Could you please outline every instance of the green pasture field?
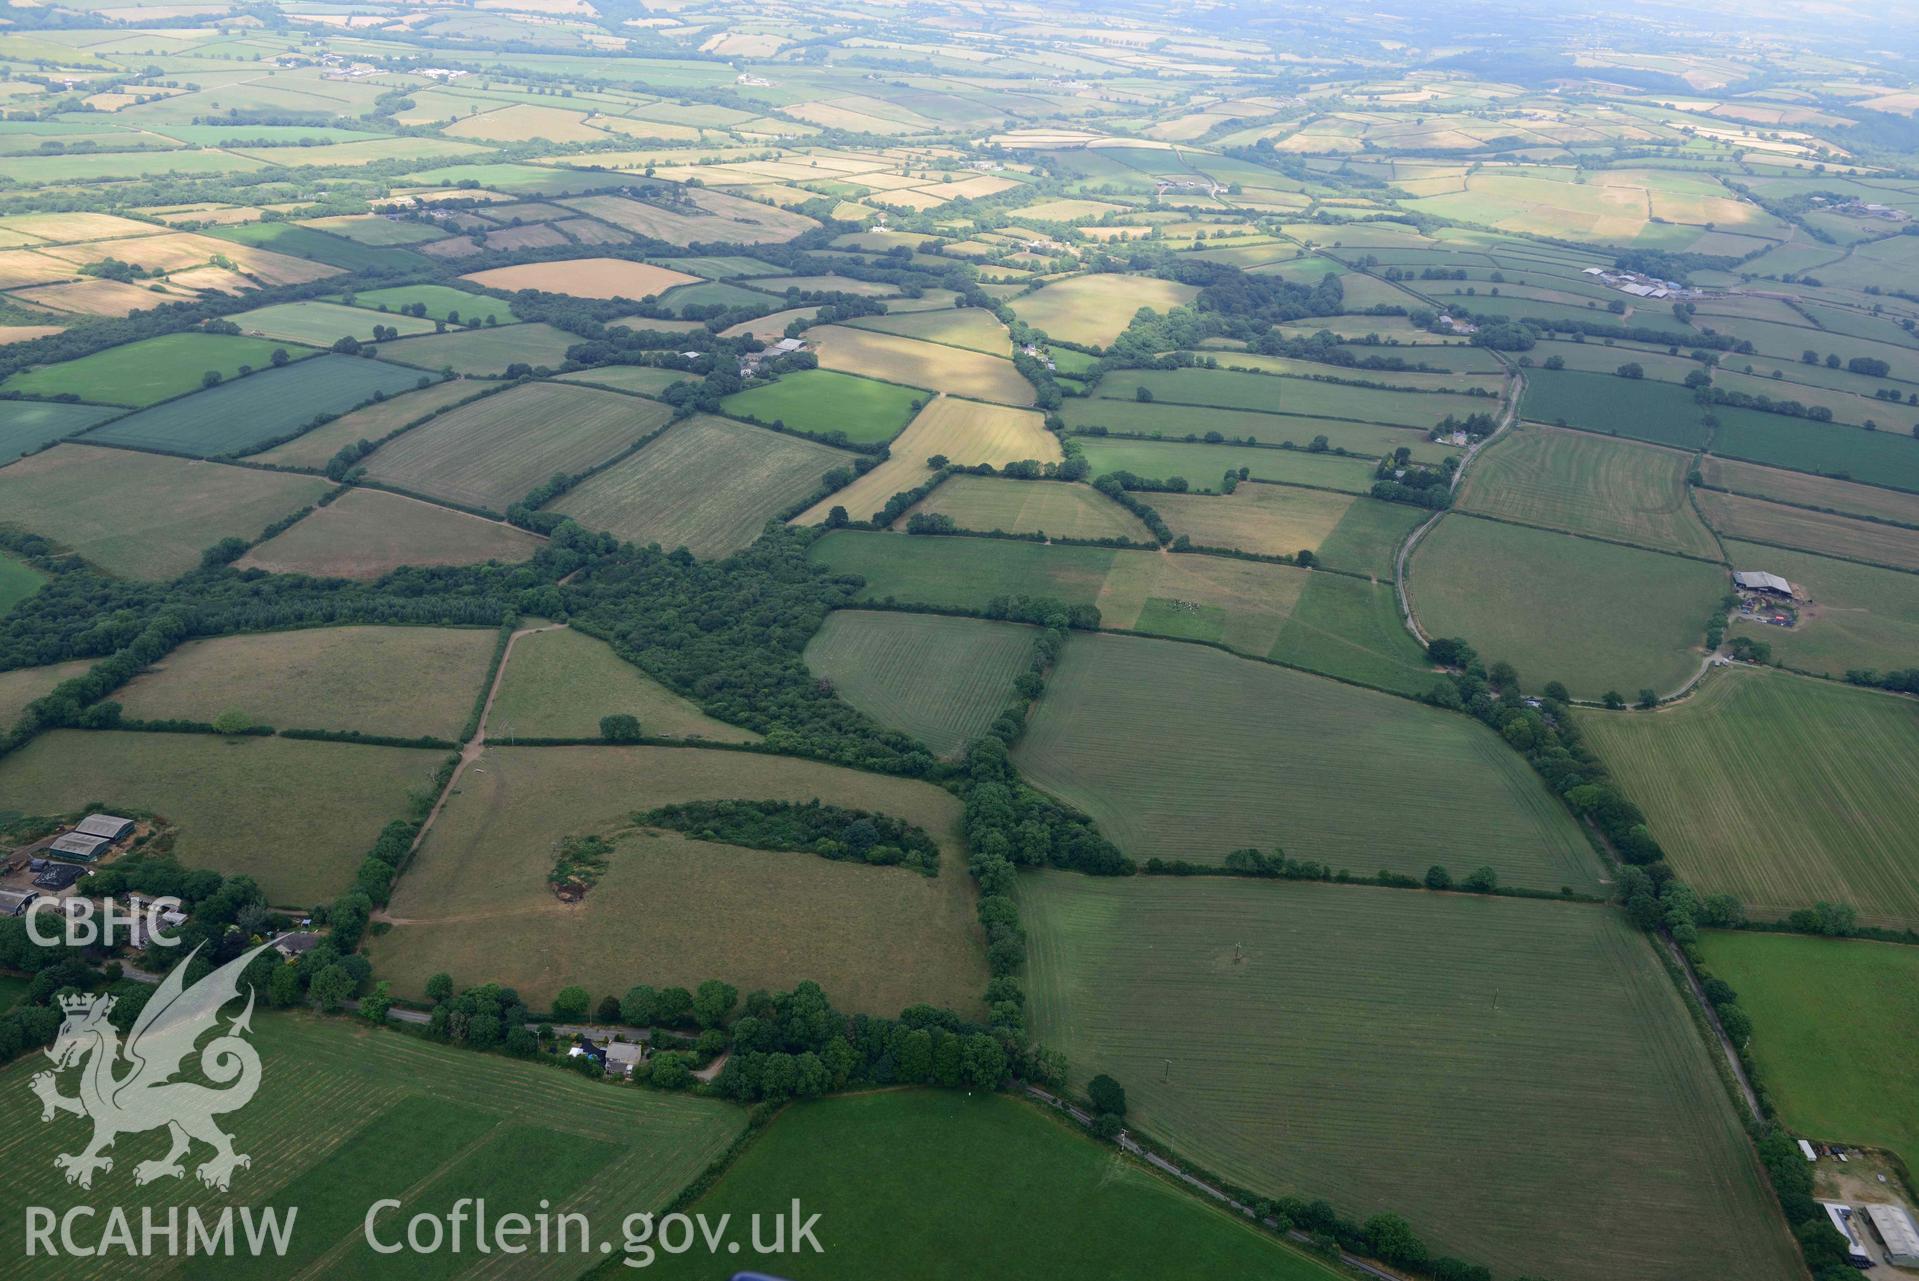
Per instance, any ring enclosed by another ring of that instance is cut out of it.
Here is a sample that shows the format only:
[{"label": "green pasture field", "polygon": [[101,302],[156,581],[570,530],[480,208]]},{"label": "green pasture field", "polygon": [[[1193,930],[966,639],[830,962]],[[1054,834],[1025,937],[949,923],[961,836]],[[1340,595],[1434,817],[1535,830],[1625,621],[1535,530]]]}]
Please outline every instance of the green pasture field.
[{"label": "green pasture field", "polygon": [[1785,1281],[1802,1267],[1708,1054],[1650,944],[1618,911],[1598,906],[1297,883],[1207,879],[1097,878],[1041,871],[1021,877],[1020,900],[1028,942],[1029,1018],[1036,1040],[1065,1054],[1076,1083],[1105,1071],[1128,1091],[1128,1123],[1223,1179],[1260,1193],[1323,1197],[1349,1218],[1397,1212],[1438,1250],[1491,1265],[1501,1277],[1523,1273],[1586,1281],[1632,1276],[1670,1281],[1710,1274]]},{"label": "green pasture field", "polygon": [[[272,354],[283,345],[260,338],[187,332],[160,335],[57,364],[38,367],[8,379],[4,388],[30,396],[51,397],[70,393],[88,401],[142,408],[201,388],[204,373],[213,370],[229,380],[239,376],[242,365],[259,371],[270,367]],[[297,347],[287,353],[296,359],[312,354]]]},{"label": "green pasture field", "polygon": [[[949,308],[860,318],[847,322],[852,326],[962,347],[1002,357],[1011,355],[1010,334],[989,311],[977,307]],[[1058,360],[1062,351],[1089,364],[1091,359],[1069,349],[1055,349],[1054,356],[1062,372],[1070,372],[1066,363]]]},{"label": "green pasture field", "polygon": [[4,616],[15,606],[38,591],[47,581],[46,576],[24,562],[8,555],[0,554],[0,616]]},{"label": "green pasture field", "polygon": [[1698,496],[1699,505],[1715,529],[1725,538],[1780,546],[1919,572],[1919,530],[1867,521],[1703,489]]},{"label": "green pasture field", "polygon": [[489,389],[487,385],[457,379],[431,382],[429,386],[408,391],[346,413],[324,425],[250,457],[248,461],[320,470],[343,448],[362,440],[377,442],[385,436],[443,407],[476,397]]},{"label": "green pasture field", "polygon": [[674,383],[690,379],[684,371],[644,366],[600,366],[558,376],[560,382],[602,386],[639,395],[656,396]]},{"label": "green pasture field", "polygon": [[146,150],[84,154],[14,156],[0,157],[0,176],[20,184],[77,183],[106,182],[179,175],[210,176],[250,172],[264,167],[260,161],[217,150],[176,149],[160,151]]},{"label": "green pasture field", "polygon": [[1826,511],[1875,518],[1919,528],[1919,494],[1836,480],[1711,456],[1700,460],[1703,483],[1736,493]]},{"label": "green pasture field", "polygon": [[1289,855],[1368,875],[1385,870],[1418,877],[1437,862],[1461,877],[1480,865],[1492,866],[1504,883],[1539,889],[1597,889],[1599,865],[1569,814],[1506,742],[1468,718],[1269,664],[1254,663],[1201,646],[1107,635],[1076,635],[1069,641],[1013,758],[1034,784],[1091,814],[1107,836],[1141,863],[1152,856],[1217,865],[1235,848],[1284,849]]},{"label": "green pasture field", "polygon": [[268,442],[297,433],[317,416],[341,414],[381,395],[392,396],[417,386],[420,373],[375,360],[328,353],[257,373],[130,414],[90,433],[89,440],[200,457],[238,456],[253,452]]},{"label": "green pasture field", "polygon": [[1361,580],[1344,574],[1315,573],[1299,598],[1268,657],[1278,661],[1407,695],[1422,696],[1431,691],[1437,675],[1421,648],[1402,624],[1396,592],[1390,582]]},{"label": "green pasture field", "polygon": [[1411,370],[1376,370],[1338,367],[1317,361],[1234,351],[1230,354],[1203,351],[1197,354],[1212,356],[1229,369],[1245,368],[1268,374],[1310,378],[1324,376],[1376,382],[1392,387],[1423,391],[1462,392],[1474,387],[1496,395],[1502,394],[1507,380],[1503,374],[1468,374]]},{"label": "green pasture field", "polygon": [[137,578],[170,579],[199,565],[201,552],[224,537],[257,538],[267,526],[317,500],[331,486],[320,478],[205,464],[143,452],[63,444],[0,469],[0,528],[44,536],[110,573]]},{"label": "green pasture field", "polygon": [[30,703],[51,692],[62,682],[85,674],[97,661],[88,659],[55,664],[14,669],[0,673],[0,730],[11,729],[19,715]]},{"label": "green pasture field", "polygon": [[690,308],[719,306],[731,310],[743,310],[761,313],[779,309],[783,300],[771,294],[723,282],[706,281],[676,287],[661,295],[657,301],[659,306],[678,315]]},{"label": "green pasture field", "polygon": [[378,289],[337,296],[336,300],[360,308],[398,313],[404,308],[418,304],[426,305],[426,319],[448,322],[455,313],[463,324],[483,323],[490,317],[505,325],[519,319],[511,303],[488,295],[473,294],[451,286],[432,284],[422,284]]},{"label": "green pasture field", "polygon": [[100,406],[15,400],[0,402],[0,467],[62,438],[81,432],[112,416],[117,410]]},{"label": "green pasture field", "polygon": [[1758,918],[1778,917],[1821,900],[1850,904],[1867,923],[1908,927],[1919,923],[1919,847],[1906,820],[1914,771],[1919,766],[1919,708],[1905,698],[1777,672],[1734,668],[1710,675],[1692,697],[1651,714],[1580,714],[1580,725],[1627,795],[1642,807],[1678,875],[1702,892],[1731,892]]},{"label": "green pasture field", "polygon": [[[266,1281],[289,1274],[404,1279],[471,1277],[485,1265],[468,1231],[464,1253],[376,1255],[364,1241],[364,1220],[373,1201],[396,1197],[407,1205],[378,1221],[382,1239],[402,1238],[412,1213],[447,1214],[458,1197],[485,1196],[489,1215],[537,1214],[542,1204],[587,1215],[595,1233],[618,1239],[619,1219],[629,1213],[661,1210],[745,1129],[745,1113],[724,1103],[653,1091],[614,1088],[570,1072],[440,1044],[398,1031],[375,1031],[350,1020],[265,1012],[261,1000],[250,1039],[263,1063],[255,1104],[221,1121],[252,1165],[235,1172],[230,1194],[203,1187],[190,1167],[208,1151],[197,1144],[185,1176],[136,1187],[132,1167],[167,1151],[165,1130],[123,1135],[113,1147],[114,1167],[90,1192],[67,1185],[52,1157],[83,1145],[83,1124],[42,1125],[26,1078],[46,1065],[38,1054],[20,1059],[4,1073],[10,1140],[5,1144],[14,1186],[57,1212],[111,1194],[137,1225],[145,1207],[163,1224],[168,1211],[190,1206],[211,1217],[226,1203],[299,1208],[287,1253],[183,1261],[164,1251],[118,1259],[115,1275],[144,1279],[195,1275],[234,1281]],[[16,1225],[8,1224],[0,1243],[17,1260],[11,1275],[32,1281],[72,1277],[72,1259],[27,1256]],[[529,1253],[516,1258],[512,1276],[563,1281],[588,1266],[577,1252]]]},{"label": "green pasture field", "polygon": [[1896,434],[1909,431],[1914,419],[1919,417],[1919,408],[1904,403],[1879,400],[1860,391],[1842,390],[1793,380],[1803,365],[1779,366],[1785,378],[1779,379],[1722,367],[1714,372],[1715,385],[1728,390],[1768,396],[1776,400],[1795,400],[1810,406],[1822,406],[1831,410],[1836,422],[1860,426],[1871,420],[1879,430],[1890,430]]},{"label": "green pasture field", "polygon": [[[730,1213],[736,1222],[786,1209],[796,1187],[805,1187],[806,1210],[823,1214],[818,1233],[824,1253],[780,1256],[779,1273],[796,1281],[838,1281],[848,1275],[910,1277],[924,1281],[970,1281],[983,1276],[1042,1276],[1073,1279],[1190,1275],[1267,1278],[1271,1281],[1331,1281],[1335,1273],[1239,1218],[1126,1159],[1031,1103],[998,1094],[976,1096],[952,1091],[890,1091],[803,1104],[786,1110],[691,1210],[713,1217]],[[646,1274],[702,1281],[714,1276],[713,1263],[697,1250],[681,1256],[660,1256]],[[980,1232],[969,1225],[1004,1223],[1007,1230]],[[954,1207],[965,1206],[965,1228],[955,1225]],[[1050,1207],[1042,1218],[1030,1214],[1037,1203]]]},{"label": "green pasture field", "polygon": [[1689,502],[1686,479],[1692,455],[1584,432],[1520,425],[1482,451],[1462,482],[1456,505],[1460,510],[1528,524],[1717,559],[1718,545]]},{"label": "green pasture field", "polygon": [[1076,438],[1096,475],[1125,470],[1141,477],[1160,481],[1183,476],[1195,490],[1216,490],[1226,470],[1246,468],[1254,479],[1322,487],[1358,494],[1371,490],[1374,466],[1370,461],[1295,450],[1177,442],[1145,441],[1085,436]]},{"label": "green pasture field", "polygon": [[1395,562],[1399,546],[1429,515],[1424,509],[1361,497],[1349,508],[1330,534],[1317,548],[1318,557],[1332,568],[1372,575],[1376,580],[1390,582],[1396,577]]},{"label": "green pasture field", "polygon": [[1755,1027],[1749,1049],[1781,1121],[1796,1132],[1828,1141],[1892,1149],[1910,1166],[1919,1156],[1919,1080],[1912,1067],[1919,1059],[1919,948],[1885,943],[1763,933],[1708,931],[1699,943],[1708,972],[1732,985]]},{"label": "green pasture field", "polygon": [[838,573],[855,573],[867,580],[863,600],[889,600],[945,608],[984,609],[994,596],[1032,595],[1098,607],[1104,626],[1217,643],[1248,654],[1264,655],[1271,649],[1309,575],[1291,567],[1227,558],[1009,540],[835,531],[813,545],[808,556]]},{"label": "green pasture field", "polygon": [[1146,387],[1158,402],[1357,420],[1407,426],[1428,430],[1450,414],[1462,417],[1474,413],[1498,413],[1499,399],[1443,392],[1392,391],[1276,375],[1188,368],[1166,371],[1116,370],[1102,379],[1096,392],[1097,398],[1134,402],[1139,388]]},{"label": "green pasture field", "polygon": [[1893,670],[1908,667],[1919,648],[1919,576],[1797,551],[1727,540],[1727,554],[1738,570],[1760,567],[1789,579],[1804,595],[1796,624],[1789,628],[1735,621],[1728,632],[1770,644],[1774,660],[1787,666],[1838,677],[1855,668]]},{"label": "green pasture field", "polygon": [[192,641],[176,649],[114,694],[129,719],[212,721],[226,711],[242,711],[256,723],[283,729],[348,730],[389,737],[458,739],[487,677],[496,644],[495,629],[397,626],[349,626],[247,634]]},{"label": "green pasture field", "polygon": [[1843,363],[1854,357],[1875,357],[1888,361],[1891,377],[1907,381],[1919,379],[1919,351],[1901,343],[1875,341],[1799,325],[1792,325],[1763,320],[1718,317],[1719,327],[1739,338],[1751,341],[1761,355],[1755,361],[1768,356],[1780,361],[1800,362],[1804,350],[1816,350],[1822,358],[1829,354],[1838,354]]},{"label": "green pasture field", "polygon": [[768,424],[779,421],[790,429],[823,438],[841,432],[849,443],[874,444],[885,442],[899,434],[927,396],[917,389],[845,373],[815,368],[785,374],[773,382],[729,395],[720,402],[726,414]]},{"label": "green pasture field", "polygon": [[1919,440],[1887,432],[1867,432],[1862,429],[1721,406],[1714,411],[1720,422],[1710,449],[1715,454],[1769,466],[1817,474],[1843,480],[1856,479],[1901,490],[1919,492]]},{"label": "green pasture field", "polygon": [[111,811],[137,810],[155,813],[178,826],[175,854],[184,866],[255,877],[273,904],[301,905],[329,901],[345,889],[385,823],[408,816],[413,800],[431,798],[435,772],[447,756],[441,751],[263,737],[224,738],[212,735],[60,730],[42,734],[0,762],[0,794],[25,813],[59,814],[102,802]]},{"label": "green pasture field", "polygon": [[812,671],[833,683],[836,694],[882,724],[915,737],[943,756],[951,756],[985,732],[995,718],[1015,701],[1013,682],[1031,662],[1035,631],[1019,624],[926,614],[843,610],[834,612],[806,646],[805,661]]},{"label": "green pasture field", "polygon": [[236,568],[365,580],[378,578],[403,566],[465,565],[492,562],[511,564],[531,559],[545,542],[539,536],[506,524],[411,497],[365,488],[354,488],[328,505],[320,507],[235,562]]},{"label": "green pasture field", "polygon": [[1171,404],[1075,397],[1065,400],[1059,412],[1069,429],[1104,427],[1115,432],[1159,437],[1179,443],[1216,433],[1231,441],[1249,440],[1266,445],[1291,445],[1303,450],[1318,436],[1326,436],[1329,447],[1372,458],[1386,457],[1404,446],[1415,460],[1435,463],[1460,453],[1460,449],[1428,440],[1424,432],[1396,426],[1248,410],[1193,407]]},{"label": "green pasture field", "polygon": [[511,364],[524,363],[536,368],[557,368],[565,362],[567,350],[580,342],[578,336],[541,322],[457,330],[441,334],[428,334],[382,345],[381,352],[396,362],[433,370],[450,369],[463,374],[484,376],[502,374]]},{"label": "green pasture field", "polygon": [[[1648,378],[1635,380],[1613,374],[1535,369],[1528,371],[1520,409],[1523,418],[1690,450],[1702,448],[1708,436],[1701,420],[1704,411],[1692,398],[1691,392],[1677,385]],[[1627,363],[1632,356],[1623,354],[1619,363]]]},{"label": "green pasture field", "polygon": [[707,716],[694,705],[654,681],[635,666],[621,659],[606,642],[568,628],[556,627],[520,635],[514,640],[488,719],[488,739],[509,745],[519,738],[592,738],[600,735],[599,720],[608,714],[635,714],[649,737],[705,739],[726,742],[758,741],[759,735]]},{"label": "green pasture field", "polygon": [[1191,301],[1198,293],[1198,288],[1154,277],[1113,274],[1088,274],[1053,283],[1015,299],[1013,309],[1022,321],[1056,339],[1094,347],[1112,342],[1130,323],[1138,310],[1147,306],[1161,313]]},{"label": "green pasture field", "polygon": [[375,325],[391,326],[405,336],[434,331],[433,321],[395,314],[387,316],[321,300],[307,300],[270,306],[228,317],[248,334],[261,334],[266,338],[325,347],[346,336],[371,342]]},{"label": "green pasture field", "polygon": [[[723,556],[751,544],[770,518],[818,489],[825,473],[848,464],[849,455],[814,441],[701,414],[675,424],[658,439],[582,483],[549,507],[591,528],[607,530],[623,540],[672,548],[684,546],[698,556]],[[663,421],[668,411],[635,398],[626,398],[636,405],[658,410]]]},{"label": "green pasture field", "polygon": [[368,477],[378,483],[483,510],[502,512],[557,474],[575,474],[595,466],[667,423],[671,412],[663,405],[626,395],[549,382],[532,382],[454,409],[382,446],[367,462]]},{"label": "green pasture field", "polygon": [[1124,538],[1143,543],[1154,542],[1152,534],[1138,518],[1089,485],[958,474],[950,477],[894,524],[901,529],[912,514],[940,514],[950,516],[961,530],[1027,533],[1043,532],[1049,536],[1081,539]]},{"label": "green pasture field", "polygon": [[779,275],[785,268],[748,257],[736,255],[694,255],[669,257],[658,259],[659,264],[684,273],[714,279],[727,279]]},{"label": "green pasture field", "polygon": [[[584,983],[595,995],[620,994],[636,983],[691,985],[721,977],[742,989],[787,989],[804,978],[818,981],[838,1009],[891,1016],[917,1001],[977,1012],[987,977],[974,885],[967,873],[957,798],[930,784],[792,758],[695,747],[491,747],[449,803],[397,890],[390,910],[396,926],[369,945],[376,972],[393,980],[396,992],[417,996],[435,971],[501,980],[538,1005],[569,983]],[[632,827],[631,815],[666,803],[728,798],[822,802],[887,814],[922,826],[941,847],[940,874],[831,861],[809,853],[754,851]],[[592,835],[616,840],[604,875],[576,906],[560,904],[546,884],[558,839]]]},{"label": "green pasture field", "polygon": [[432,266],[432,260],[402,247],[365,245],[344,237],[286,222],[260,222],[209,228],[206,234],[234,242],[319,262],[349,271],[362,271],[374,268],[402,270],[422,270]]},{"label": "green pasture field", "polygon": [[[1556,372],[1541,368],[1548,359],[1559,357],[1568,371],[1597,373],[1612,377],[1619,366],[1628,362],[1640,364],[1647,379],[1681,384],[1686,374],[1702,368],[1701,364],[1685,355],[1669,356],[1665,349],[1592,341],[1581,342],[1550,340],[1538,342],[1528,353],[1534,366],[1525,372],[1530,384],[1535,372],[1547,373]],[[1767,394],[1782,394],[1779,389]]]},{"label": "green pasture field", "polygon": [[1428,636],[1463,637],[1487,660],[1512,662],[1531,690],[1558,679],[1578,698],[1595,699],[1612,689],[1632,700],[1646,686],[1669,695],[1698,670],[1706,623],[1731,584],[1720,566],[1569,535],[1455,514],[1445,517],[1420,543],[1411,561],[1409,591],[1420,623]]}]

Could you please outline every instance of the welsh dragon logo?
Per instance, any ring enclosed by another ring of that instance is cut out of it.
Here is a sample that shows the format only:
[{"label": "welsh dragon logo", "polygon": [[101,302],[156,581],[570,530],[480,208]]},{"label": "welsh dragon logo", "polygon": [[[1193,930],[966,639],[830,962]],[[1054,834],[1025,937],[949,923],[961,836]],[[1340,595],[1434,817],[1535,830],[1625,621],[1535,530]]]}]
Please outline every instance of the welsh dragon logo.
[{"label": "welsh dragon logo", "polygon": [[[242,1109],[255,1095],[261,1080],[260,1058],[247,1040],[254,1001],[250,987],[244,1011],[199,1052],[199,1073],[214,1086],[174,1079],[201,1039],[218,1028],[219,1010],[237,998],[241,972],[267,945],[262,944],[187,987],[183,976],[198,946],[164,978],[136,1019],[123,1044],[109,1017],[116,1000],[110,996],[88,995],[61,998],[65,1019],[47,1054],[56,1067],[33,1076],[29,1084],[41,1102],[43,1123],[64,1112],[93,1120],[92,1140],[78,1153],[56,1155],[54,1164],[65,1171],[67,1181],[89,1189],[96,1171],[110,1172],[114,1161],[104,1153],[119,1136],[166,1128],[172,1145],[164,1157],[140,1162],[133,1171],[137,1185],[165,1177],[184,1177],[182,1160],[197,1139],[214,1150],[196,1169],[197,1176],[206,1186],[226,1191],[236,1168],[251,1166],[249,1156],[234,1152],[232,1137],[215,1124],[216,1117]],[[80,1064],[78,1097],[59,1094],[57,1074]]]}]

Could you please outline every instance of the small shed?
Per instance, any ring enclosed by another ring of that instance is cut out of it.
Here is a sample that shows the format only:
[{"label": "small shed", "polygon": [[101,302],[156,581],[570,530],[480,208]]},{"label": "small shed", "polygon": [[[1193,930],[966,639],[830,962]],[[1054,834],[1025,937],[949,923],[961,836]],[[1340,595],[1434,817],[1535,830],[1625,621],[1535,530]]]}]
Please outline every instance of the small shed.
[{"label": "small shed", "polygon": [[0,889],[0,916],[17,917],[24,915],[34,900],[39,897],[36,891],[20,891]]},{"label": "small shed", "polygon": [[775,353],[786,354],[800,351],[805,348],[805,341],[796,337],[781,338],[772,348]]},{"label": "small shed", "polygon": [[109,843],[116,843],[134,830],[135,821],[127,818],[94,812],[82,820],[73,828],[76,834],[97,837]]},{"label": "small shed", "polygon": [[1869,1204],[1862,1207],[1886,1248],[1888,1262],[1898,1267],[1919,1267],[1919,1231],[1910,1214],[1903,1206],[1891,1204]]},{"label": "small shed", "polygon": [[77,832],[68,833],[53,840],[46,848],[48,853],[56,858],[74,862],[93,862],[111,846],[109,842],[97,836],[84,835]]}]

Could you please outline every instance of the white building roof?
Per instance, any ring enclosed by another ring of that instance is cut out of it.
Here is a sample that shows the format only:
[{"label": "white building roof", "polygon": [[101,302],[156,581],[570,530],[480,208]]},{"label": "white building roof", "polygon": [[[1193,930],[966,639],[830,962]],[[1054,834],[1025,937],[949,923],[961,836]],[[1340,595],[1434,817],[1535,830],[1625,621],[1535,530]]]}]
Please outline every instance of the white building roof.
[{"label": "white building roof", "polygon": [[1868,1204],[1861,1207],[1869,1216],[1875,1229],[1886,1244],[1889,1257],[1895,1262],[1919,1261],[1919,1231],[1908,1212],[1901,1206],[1889,1204]]},{"label": "white building roof", "polygon": [[92,813],[75,826],[75,832],[84,835],[101,837],[110,841],[116,840],[134,826],[133,820],[101,813]]},{"label": "white building roof", "polygon": [[1790,583],[1782,577],[1763,571],[1743,571],[1734,573],[1735,583],[1740,587],[1753,590],[1770,590],[1790,595],[1792,591]]}]

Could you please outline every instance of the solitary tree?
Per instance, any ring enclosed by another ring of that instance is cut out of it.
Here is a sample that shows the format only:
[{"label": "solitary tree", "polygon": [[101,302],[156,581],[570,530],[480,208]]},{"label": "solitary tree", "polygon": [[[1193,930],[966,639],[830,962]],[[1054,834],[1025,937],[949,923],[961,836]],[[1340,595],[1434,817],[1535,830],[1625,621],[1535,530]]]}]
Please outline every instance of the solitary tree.
[{"label": "solitary tree", "polygon": [[572,985],[561,989],[553,999],[552,1012],[559,1019],[576,1019],[585,1017],[590,1005],[590,996],[584,987]]},{"label": "solitary tree", "polygon": [[254,721],[246,712],[236,709],[221,712],[212,723],[214,728],[218,733],[231,736],[242,734],[253,727]]},{"label": "solitary tree", "polygon": [[1609,709],[1616,710],[1624,708],[1626,704],[1623,696],[1615,690],[1609,690],[1602,697],[1602,704]]},{"label": "solitary tree", "polygon": [[1658,705],[1659,699],[1656,691],[1651,688],[1642,688],[1638,696],[1637,707],[1643,710],[1652,709]]},{"label": "solitary tree", "polygon": [[1128,1108],[1124,1089],[1114,1078],[1104,1073],[1094,1076],[1088,1083],[1087,1095],[1097,1111],[1124,1117]]},{"label": "solitary tree", "polygon": [[1432,890],[1447,890],[1452,888],[1453,883],[1449,872],[1443,866],[1435,864],[1430,867],[1425,875],[1424,880],[1426,887]]},{"label": "solitary tree", "polygon": [[605,742],[627,744],[640,742],[642,736],[641,725],[637,718],[630,714],[612,714],[601,718],[599,724],[601,735]]}]

